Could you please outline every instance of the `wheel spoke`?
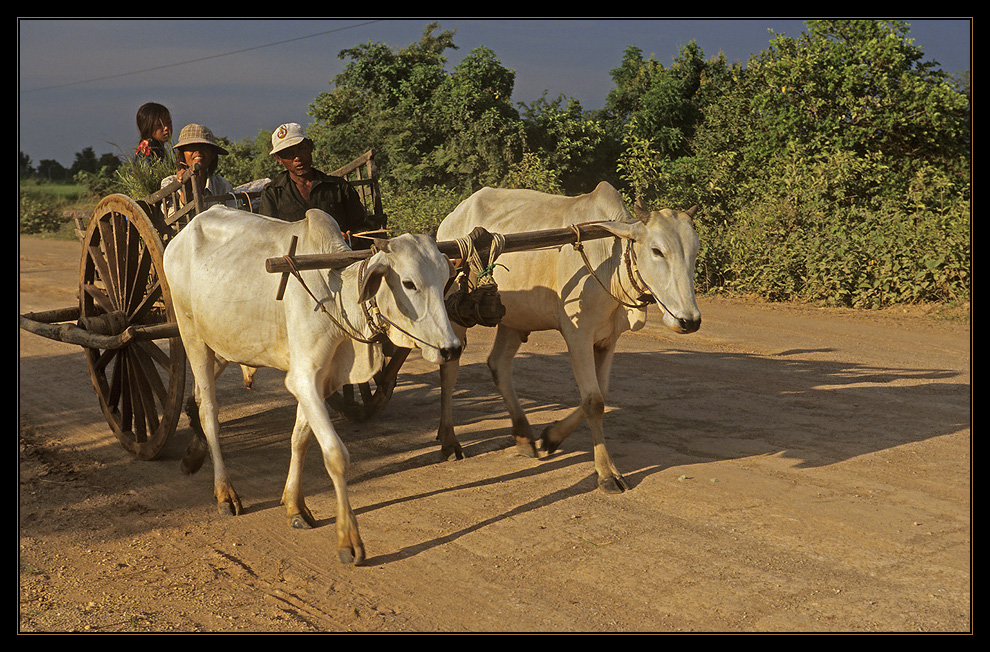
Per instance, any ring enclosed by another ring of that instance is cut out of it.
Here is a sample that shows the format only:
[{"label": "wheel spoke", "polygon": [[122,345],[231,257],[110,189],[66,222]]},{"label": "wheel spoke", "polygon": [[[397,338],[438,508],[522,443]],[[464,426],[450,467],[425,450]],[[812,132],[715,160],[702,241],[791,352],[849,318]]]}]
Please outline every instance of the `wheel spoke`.
[{"label": "wheel spoke", "polygon": [[148,440],[148,426],[152,425],[152,432],[157,424],[157,418],[154,406],[153,397],[149,396],[150,392],[146,377],[133,351],[129,351],[127,356],[130,396],[133,413],[132,431],[136,442],[142,443]]},{"label": "wheel spoke", "polygon": [[123,433],[131,430],[131,422],[132,414],[130,404],[130,398],[128,390],[128,378],[126,361],[122,351],[115,358],[111,387],[111,392],[108,399],[112,405],[116,405],[119,416],[118,426]]},{"label": "wheel spoke", "polygon": [[153,280],[154,286],[158,285],[157,279],[151,279],[152,258],[149,251],[142,247],[141,251],[134,254],[138,261],[129,284],[129,300],[126,310],[129,315],[136,315],[140,313],[144,313],[146,309],[142,308],[149,285]]},{"label": "wheel spoke", "polygon": [[116,254],[111,260],[116,262],[116,266],[110,266],[115,274],[115,282],[119,297],[119,304],[122,308],[126,305],[128,289],[127,276],[129,260],[128,253],[128,243],[131,229],[129,221],[120,212],[114,212],[111,216],[113,239],[113,250]]},{"label": "wheel spoke", "polygon": [[99,277],[103,282],[109,295],[116,306],[121,306],[121,295],[119,281],[117,274],[118,267],[115,261],[117,260],[116,243],[112,220],[100,218],[98,222],[98,229],[100,237],[99,243],[94,246],[99,247],[98,251],[90,253],[99,273]]},{"label": "wheel spoke", "polygon": [[147,323],[154,320],[149,319],[149,316],[162,298],[162,288],[157,278],[147,289],[147,294],[143,296],[130,314],[132,323]]},{"label": "wheel spoke", "polygon": [[138,259],[140,255],[141,242],[137,230],[128,220],[119,225],[125,230],[122,235],[124,246],[120,261],[121,267],[122,309],[129,312],[132,306],[132,302],[143,293],[139,284],[141,280],[138,271]]},{"label": "wheel spoke", "polygon": [[[146,403],[151,413],[156,412],[155,405],[155,398],[159,404],[164,405],[168,394],[168,390],[162,379],[159,367],[155,358],[154,350],[159,350],[152,343],[140,342],[131,347],[132,357],[135,363],[135,373],[144,391],[146,398]],[[157,426],[157,417],[154,417],[154,425]]]},{"label": "wheel spoke", "polygon": [[104,312],[109,313],[115,312],[116,308],[113,303],[111,297],[109,297],[104,289],[92,284],[84,284],[83,291],[97,303]]}]

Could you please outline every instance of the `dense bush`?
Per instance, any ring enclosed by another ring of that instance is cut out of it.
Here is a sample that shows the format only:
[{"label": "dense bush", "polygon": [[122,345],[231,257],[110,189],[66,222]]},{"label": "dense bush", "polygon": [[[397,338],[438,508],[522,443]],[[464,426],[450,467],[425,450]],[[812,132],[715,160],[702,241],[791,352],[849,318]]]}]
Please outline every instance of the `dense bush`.
[{"label": "dense bush", "polygon": [[440,186],[396,192],[387,182],[382,189],[383,203],[388,219],[388,227],[391,235],[406,233],[433,233],[445,216],[451,212],[464,197],[463,193]]},{"label": "dense bush", "polygon": [[63,223],[62,212],[62,203],[52,198],[21,192],[19,198],[19,207],[20,213],[19,228],[21,234],[34,234],[58,231]]},{"label": "dense bush", "polygon": [[715,64],[720,85],[701,108],[704,115],[686,155],[665,161],[661,197],[704,207],[697,219],[702,248],[699,264],[699,288],[754,294],[773,300],[802,300],[854,307],[883,307],[891,304],[968,299],[970,295],[970,112],[968,99],[910,43],[905,24],[881,21],[811,21],[808,33],[798,40],[779,37],[746,67]]}]

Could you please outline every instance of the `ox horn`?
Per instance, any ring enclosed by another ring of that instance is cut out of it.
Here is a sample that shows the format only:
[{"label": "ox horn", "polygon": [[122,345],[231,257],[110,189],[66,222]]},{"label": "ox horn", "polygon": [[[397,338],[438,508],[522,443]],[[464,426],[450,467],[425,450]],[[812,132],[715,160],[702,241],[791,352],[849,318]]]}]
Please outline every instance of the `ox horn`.
[{"label": "ox horn", "polygon": [[646,208],[644,200],[642,196],[637,196],[635,205],[634,207],[636,216],[641,222],[646,223],[648,220],[651,212]]}]

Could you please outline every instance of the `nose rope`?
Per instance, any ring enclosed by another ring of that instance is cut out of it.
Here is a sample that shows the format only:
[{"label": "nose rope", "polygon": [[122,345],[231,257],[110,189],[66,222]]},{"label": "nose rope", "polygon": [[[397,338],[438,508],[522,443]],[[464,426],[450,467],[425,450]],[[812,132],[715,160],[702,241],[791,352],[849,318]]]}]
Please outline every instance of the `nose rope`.
[{"label": "nose rope", "polygon": [[[362,304],[366,319],[370,327],[375,334],[371,339],[360,336],[344,325],[328,312],[322,302],[318,299],[305,282],[296,266],[292,256],[286,254],[283,258],[287,263],[293,276],[297,279],[305,290],[313,299],[319,309],[339,328],[349,337],[362,343],[369,344],[381,343],[381,337],[387,337],[388,329],[375,322],[375,317],[386,324],[392,326],[412,339],[428,347],[441,351],[442,347],[429,343],[410,333],[381,313],[374,299],[367,302],[370,306]],[[363,277],[367,259],[363,259],[360,264],[359,282]]]},{"label": "nose rope", "polygon": [[[372,314],[382,321],[403,333],[407,336],[421,344],[442,352],[442,347],[436,345],[425,341],[407,331],[400,326],[383,315],[377,305],[372,305],[370,309],[371,313]],[[382,331],[387,337],[387,328]]]},{"label": "nose rope", "polygon": [[576,239],[572,246],[581,256],[587,270],[592,278],[617,302],[629,308],[642,309],[646,308],[649,304],[634,304],[628,303],[617,297],[605,285],[595,272],[585,252],[581,237],[580,229],[575,224],[568,227],[575,233]]}]

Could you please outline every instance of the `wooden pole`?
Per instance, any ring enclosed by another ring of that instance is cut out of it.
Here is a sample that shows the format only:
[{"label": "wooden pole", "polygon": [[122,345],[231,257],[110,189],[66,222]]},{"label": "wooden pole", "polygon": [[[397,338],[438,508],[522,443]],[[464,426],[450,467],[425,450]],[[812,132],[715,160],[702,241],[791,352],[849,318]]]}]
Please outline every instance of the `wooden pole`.
[{"label": "wooden pole", "polygon": [[[503,235],[505,240],[502,253],[506,253],[571,244],[577,241],[578,234],[571,228],[560,228]],[[290,256],[297,270],[325,269],[329,268],[340,269],[371,256],[370,250],[357,250],[352,252],[296,255]],[[575,225],[582,241],[614,236],[611,232],[598,224]],[[283,273],[291,271],[292,267],[284,256],[266,259],[266,270],[271,273]],[[441,253],[449,257],[456,258],[460,256],[460,251],[456,241],[438,241],[437,246]]]}]

